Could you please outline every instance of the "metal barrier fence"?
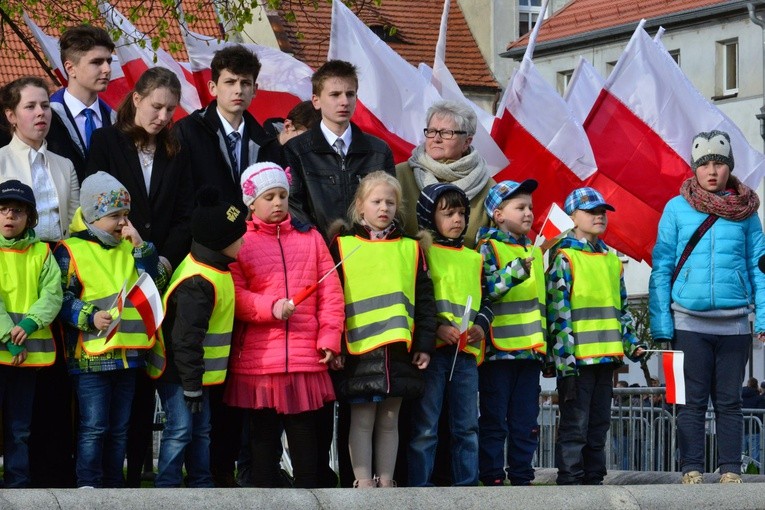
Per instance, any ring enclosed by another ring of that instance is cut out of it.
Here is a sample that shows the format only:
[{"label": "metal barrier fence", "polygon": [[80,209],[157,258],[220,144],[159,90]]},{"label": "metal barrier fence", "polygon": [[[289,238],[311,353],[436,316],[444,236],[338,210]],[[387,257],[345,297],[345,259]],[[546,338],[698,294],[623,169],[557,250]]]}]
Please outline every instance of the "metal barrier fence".
[{"label": "metal barrier fence", "polygon": [[[606,445],[608,469],[646,471],[679,471],[676,431],[676,406],[666,403],[664,398],[665,388],[615,388],[611,414],[611,422]],[[545,402],[540,406],[539,423],[540,428],[539,443],[535,459],[535,467],[555,467],[554,455],[557,426],[560,418],[555,391],[545,391],[540,395]],[[742,439],[742,470],[761,472],[760,463],[765,457],[765,440],[763,426],[765,418],[765,409],[744,409],[744,433]],[[714,412],[710,404],[706,416],[705,459],[705,471],[712,472],[717,468],[715,423]]]}]

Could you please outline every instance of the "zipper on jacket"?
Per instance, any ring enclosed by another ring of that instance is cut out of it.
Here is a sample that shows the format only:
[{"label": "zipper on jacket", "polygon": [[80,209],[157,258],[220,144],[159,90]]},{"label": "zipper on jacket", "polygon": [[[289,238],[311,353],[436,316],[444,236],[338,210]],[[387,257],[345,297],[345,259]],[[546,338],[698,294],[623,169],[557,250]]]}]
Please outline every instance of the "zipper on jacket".
[{"label": "zipper on jacket", "polygon": [[713,284],[710,286],[711,302],[711,307],[713,310],[716,309],[715,300],[715,284],[714,286],[715,278],[715,234],[714,224],[710,229],[710,281]]},{"label": "zipper on jacket", "polygon": [[753,304],[753,301],[750,301],[750,297],[749,292],[747,288],[746,283],[740,271],[736,270],[736,274],[738,278],[743,290],[745,295],[746,301],[749,304]]},{"label": "zipper on jacket", "polygon": [[389,394],[391,393],[390,374],[390,366],[389,345],[384,346],[385,358],[386,385],[387,386],[386,393]]},{"label": "zipper on jacket", "polygon": [[[281,258],[282,260],[285,289],[286,298],[289,296],[288,281],[287,275],[286,260],[285,260],[283,247],[280,238],[280,225],[277,225],[276,234],[277,241],[279,245]],[[289,373],[289,352],[288,345],[289,327],[289,323],[287,319],[285,322],[285,373]]]}]

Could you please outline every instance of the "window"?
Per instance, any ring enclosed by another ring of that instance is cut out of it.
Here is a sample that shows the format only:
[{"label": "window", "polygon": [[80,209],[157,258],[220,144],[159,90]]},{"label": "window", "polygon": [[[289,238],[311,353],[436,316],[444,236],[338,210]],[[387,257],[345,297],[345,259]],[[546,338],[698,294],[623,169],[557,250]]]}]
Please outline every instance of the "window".
[{"label": "window", "polygon": [[717,42],[717,94],[724,97],[733,95],[738,93],[738,39]]},{"label": "window", "polygon": [[541,12],[541,0],[518,0],[519,4],[518,15],[519,23],[519,31],[518,35],[519,37],[531,31]]},{"label": "window", "polygon": [[617,61],[609,61],[611,62],[606,62],[606,76],[609,76],[614,69],[617,63]]},{"label": "window", "polygon": [[681,65],[680,56],[680,49],[677,49],[673,50],[669,50],[669,52],[668,52],[670,56],[677,64],[679,66]]},{"label": "window", "polygon": [[562,71],[557,73],[556,79],[558,92],[562,95],[564,94],[571,80],[573,74],[573,70]]}]

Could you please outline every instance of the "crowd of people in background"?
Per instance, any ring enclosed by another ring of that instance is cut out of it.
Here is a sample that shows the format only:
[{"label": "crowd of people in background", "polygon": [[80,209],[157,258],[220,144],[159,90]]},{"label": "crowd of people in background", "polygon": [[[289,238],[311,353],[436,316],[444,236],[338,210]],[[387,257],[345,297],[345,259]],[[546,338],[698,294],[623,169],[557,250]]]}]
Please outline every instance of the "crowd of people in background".
[{"label": "crowd of people in background", "polygon": [[[560,413],[555,456],[559,485],[600,485],[606,476],[606,439],[611,420],[613,372],[627,359],[640,360],[648,346],[635,335],[620,258],[601,240],[614,206],[592,187],[572,189],[562,206],[575,224],[544,253],[532,240],[535,189],[556,184],[528,179],[494,182],[482,156],[471,146],[478,122],[472,109],[451,100],[434,103],[423,120],[424,141],[398,166],[388,145],[352,123],[359,81],[353,64],[331,59],[312,75],[312,98],[262,126],[248,110],[257,92],[259,58],[241,45],[226,46],[211,59],[210,104],[173,123],[182,92],[177,76],[161,67],[148,69],[114,112],[97,97],[108,85],[114,44],[103,29],[85,25],[69,28],[59,40],[68,86],[50,95],[46,82],[29,76],[3,86],[0,101],[11,136],[0,152],[0,393],[3,404],[4,487],[139,487],[146,471],[153,472],[151,442],[156,393],[166,416],[158,457],[155,487],[351,487],[531,485],[539,433],[540,376],[557,377]],[[712,130],[693,139],[693,174],[661,218],[651,281],[651,321],[653,337],[673,342],[695,368],[678,418],[683,483],[701,482],[704,410],[711,394],[722,432],[718,441],[723,482],[740,482],[741,386],[749,341],[748,313],[756,309],[755,334],[765,336],[765,277],[755,269],[765,249],[755,193],[732,177],[733,155],[727,134]],[[121,292],[148,277],[163,295],[165,321],[155,334]],[[293,478],[280,472],[283,432],[287,439]],[[339,473],[330,468],[330,447],[337,436]],[[710,234],[691,235],[704,222]],[[719,258],[728,273],[714,272]]]}]

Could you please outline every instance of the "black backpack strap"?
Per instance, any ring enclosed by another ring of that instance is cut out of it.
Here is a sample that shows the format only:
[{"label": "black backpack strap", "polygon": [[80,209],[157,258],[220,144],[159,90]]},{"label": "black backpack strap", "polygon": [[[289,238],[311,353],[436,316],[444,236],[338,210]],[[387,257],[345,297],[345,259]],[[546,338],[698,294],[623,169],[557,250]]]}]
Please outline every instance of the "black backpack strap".
[{"label": "black backpack strap", "polygon": [[671,286],[673,285],[687,259],[699,241],[703,236],[720,217],[711,213],[698,227],[691,236],[677,263],[671,279]]}]

